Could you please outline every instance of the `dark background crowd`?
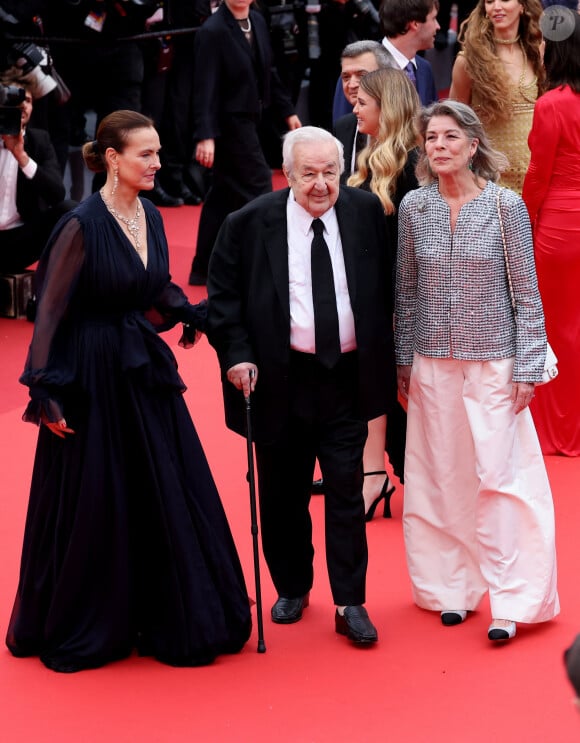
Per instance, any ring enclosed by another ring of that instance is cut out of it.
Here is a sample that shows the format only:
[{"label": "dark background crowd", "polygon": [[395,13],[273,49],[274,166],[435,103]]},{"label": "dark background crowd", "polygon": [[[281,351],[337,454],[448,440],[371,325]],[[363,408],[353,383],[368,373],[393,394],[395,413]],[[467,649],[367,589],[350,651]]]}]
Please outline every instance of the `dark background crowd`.
[{"label": "dark background crowd", "polygon": [[[163,167],[151,199],[161,207],[200,203],[208,189],[210,174],[194,163],[193,118],[193,85],[207,71],[195,70],[193,41],[196,31],[212,13],[212,0],[66,0],[1,0],[0,5],[0,79],[5,85],[16,84],[28,74],[15,75],[14,63],[27,48],[32,54],[25,67],[51,78],[35,98],[30,126],[48,129],[63,174],[68,162],[73,172],[72,198],[83,198],[82,187],[76,187],[74,150],[93,137],[92,116],[96,115],[96,123],[113,110],[127,108],[152,116],[160,133],[163,149]],[[332,129],[332,104],[343,47],[358,39],[381,39],[377,0],[322,0],[321,4],[303,0],[290,3],[262,0],[255,4],[267,20],[276,69],[295,106],[307,107],[306,123]],[[280,136],[286,128],[274,110],[264,110],[259,132],[266,159],[272,167],[279,167],[281,160]],[[437,48],[445,48],[451,3],[441,3],[442,31],[438,33]],[[34,52],[42,52],[43,58],[38,64]]]}]

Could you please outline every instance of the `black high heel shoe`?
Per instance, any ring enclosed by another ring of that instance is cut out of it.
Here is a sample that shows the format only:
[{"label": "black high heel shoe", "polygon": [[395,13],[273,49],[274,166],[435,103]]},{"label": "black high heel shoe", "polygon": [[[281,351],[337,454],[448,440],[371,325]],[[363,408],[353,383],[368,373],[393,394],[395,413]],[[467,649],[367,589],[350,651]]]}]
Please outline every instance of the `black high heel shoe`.
[{"label": "black high heel shoe", "polygon": [[383,518],[391,518],[392,516],[390,505],[391,496],[395,490],[395,486],[391,485],[389,478],[385,470],[380,471],[373,471],[364,473],[364,477],[369,476],[383,474],[385,475],[385,480],[379,494],[371,504],[365,515],[365,521],[368,522],[372,520],[376,509],[380,501],[384,499],[384,505]]}]

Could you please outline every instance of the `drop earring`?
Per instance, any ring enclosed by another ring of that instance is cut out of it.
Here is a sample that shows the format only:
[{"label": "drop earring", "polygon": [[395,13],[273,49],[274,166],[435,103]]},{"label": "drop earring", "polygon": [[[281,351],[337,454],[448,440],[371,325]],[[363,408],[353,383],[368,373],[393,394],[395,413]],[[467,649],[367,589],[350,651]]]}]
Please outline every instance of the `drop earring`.
[{"label": "drop earring", "polygon": [[115,168],[114,173],[113,187],[111,193],[111,199],[115,194],[117,189],[118,183],[118,168]]}]

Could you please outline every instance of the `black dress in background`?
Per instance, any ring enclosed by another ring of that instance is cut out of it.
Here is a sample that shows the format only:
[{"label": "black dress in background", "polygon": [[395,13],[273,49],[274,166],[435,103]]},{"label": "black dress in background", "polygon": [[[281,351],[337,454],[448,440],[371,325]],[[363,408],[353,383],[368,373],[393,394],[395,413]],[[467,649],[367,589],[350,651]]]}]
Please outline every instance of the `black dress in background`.
[{"label": "black dress in background", "polygon": [[[396,397],[391,400],[387,414],[387,425],[385,447],[393,472],[399,479],[404,484],[404,467],[407,421],[407,414]],[[385,216],[389,244],[398,247],[398,211],[401,201],[408,192],[419,187],[415,172],[418,156],[418,150],[414,149],[409,152],[409,156],[402,171],[397,180],[395,192],[391,198],[395,207],[395,213]],[[370,192],[371,173],[360,187]],[[397,389],[396,368],[396,363],[392,363],[395,377],[388,382]],[[393,278],[392,286],[395,286],[396,253],[394,253]],[[394,295],[392,301],[394,309]]]},{"label": "black dress in background", "polygon": [[40,291],[38,317],[22,382],[30,387],[32,398],[23,419],[39,423],[42,410],[54,421],[63,415],[75,434],[62,439],[40,426],[24,540],[19,584],[6,642],[14,656],[38,655],[48,667],[65,672],[95,667],[130,654],[134,648],[173,666],[208,664],[219,654],[239,651],[250,636],[251,624],[249,601],[236,549],[208,464],[182,396],[185,387],[178,374],[174,355],[156,333],[181,321],[203,325],[203,307],[189,305],[181,289],[170,282],[167,245],[161,218],[152,203],[142,200],[147,219],[148,264],[146,268],[97,192],[61,221],[38,268]]}]

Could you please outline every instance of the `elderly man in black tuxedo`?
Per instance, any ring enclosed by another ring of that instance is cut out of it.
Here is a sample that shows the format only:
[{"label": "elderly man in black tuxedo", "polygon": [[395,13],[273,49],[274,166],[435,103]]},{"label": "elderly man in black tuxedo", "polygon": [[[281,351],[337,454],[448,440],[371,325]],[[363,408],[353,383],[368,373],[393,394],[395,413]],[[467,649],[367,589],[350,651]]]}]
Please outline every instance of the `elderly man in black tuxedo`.
[{"label": "elderly man in black tuxedo", "polygon": [[27,127],[32,112],[33,104],[31,91],[27,89],[21,107],[21,130],[17,135],[2,134],[0,144],[0,273],[21,273],[39,258],[53,226],[62,214],[76,205],[75,201],[65,201],[65,188],[56,155],[48,131]]},{"label": "elderly man in black tuxedo", "polygon": [[283,147],[283,166],[290,188],[259,197],[226,219],[213,250],[208,277],[208,338],[217,351],[222,371],[227,426],[245,435],[245,396],[251,393],[260,501],[263,552],[279,597],[272,609],[272,621],[285,624],[300,621],[313,581],[313,546],[309,502],[314,465],[317,457],[325,482],[326,559],[334,602],[336,631],[360,645],[377,641],[377,633],[364,608],[367,556],[362,485],[362,455],[367,433],[367,421],[387,410],[392,359],[391,256],[395,246],[388,245],[382,208],[373,194],[339,185],[344,164],[341,144],[328,132],[311,126],[287,133]]}]

